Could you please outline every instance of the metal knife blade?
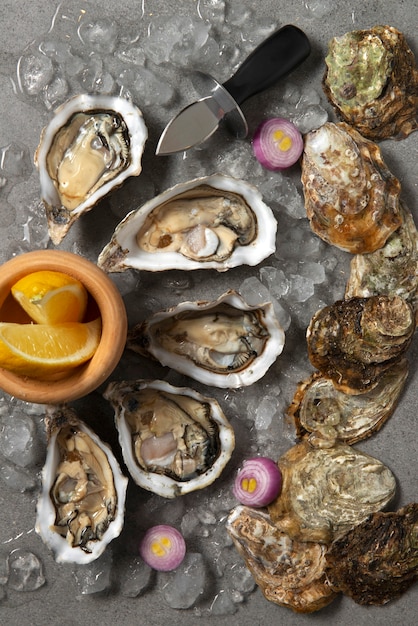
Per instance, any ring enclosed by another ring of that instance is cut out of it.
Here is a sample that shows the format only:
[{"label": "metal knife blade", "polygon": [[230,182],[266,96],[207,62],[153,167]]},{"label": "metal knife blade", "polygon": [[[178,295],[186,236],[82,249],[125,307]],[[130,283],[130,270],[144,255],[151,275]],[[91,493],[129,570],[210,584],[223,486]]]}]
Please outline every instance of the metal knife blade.
[{"label": "metal knife blade", "polygon": [[200,72],[195,73],[195,82],[199,90],[204,89],[208,95],[187,106],[168,123],[161,136],[157,145],[156,154],[161,156],[183,151],[200,144],[210,137],[217,129],[221,121],[225,119],[235,135],[241,138],[245,137],[248,132],[246,120],[240,106],[246,99],[266,89],[288,74],[305,60],[310,52],[310,44],[306,34],[294,25],[286,25],[274,33],[260,44],[247,58],[232,77],[222,85],[211,76]]}]

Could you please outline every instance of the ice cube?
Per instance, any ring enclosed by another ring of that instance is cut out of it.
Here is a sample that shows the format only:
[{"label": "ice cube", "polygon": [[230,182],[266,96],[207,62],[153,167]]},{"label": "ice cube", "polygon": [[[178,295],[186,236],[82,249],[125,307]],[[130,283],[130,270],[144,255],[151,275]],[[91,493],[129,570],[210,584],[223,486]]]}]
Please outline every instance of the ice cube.
[{"label": "ice cube", "polygon": [[8,585],[12,590],[25,592],[36,590],[45,584],[45,576],[44,578],[42,563],[34,553],[21,549],[16,549],[10,553],[8,561],[9,569],[9,574]]}]

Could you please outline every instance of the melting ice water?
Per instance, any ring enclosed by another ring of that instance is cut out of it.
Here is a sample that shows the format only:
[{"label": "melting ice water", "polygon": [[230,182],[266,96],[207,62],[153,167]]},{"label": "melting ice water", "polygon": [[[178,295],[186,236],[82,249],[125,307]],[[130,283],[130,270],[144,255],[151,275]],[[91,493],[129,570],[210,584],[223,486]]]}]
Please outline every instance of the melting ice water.
[{"label": "melting ice water", "polygon": [[[83,2],[59,5],[48,32],[23,51],[17,63],[16,92],[25,102],[47,113],[78,92],[121,94],[136,101],[145,114],[166,121],[177,110],[173,104],[179,97],[178,70],[194,68],[208,71],[222,81],[229,75],[271,30],[271,24],[255,20],[255,9],[250,6],[231,5],[221,0],[198,0],[194,15],[146,15],[145,10],[135,27],[97,14]],[[296,382],[309,370],[303,343],[303,331],[315,311],[329,301],[330,290],[341,296],[341,283],[336,277],[345,262],[311,233],[307,223],[299,176],[267,172],[253,158],[250,142],[242,142],[221,153],[205,149],[188,154],[174,165],[183,180],[218,171],[244,179],[258,186],[279,220],[277,252],[259,268],[234,276],[235,286],[250,303],[271,300],[281,324],[289,332],[280,374],[270,373],[250,390],[227,391],[210,390],[208,394],[217,397],[235,429],[237,442],[233,472],[243,458],[259,453],[276,458],[288,448],[293,436],[281,417],[294,392]],[[79,597],[102,592],[112,586],[112,572],[118,571],[119,593],[130,598],[155,590],[170,608],[194,609],[196,616],[232,615],[255,588],[253,579],[241,561],[224,529],[225,517],[236,502],[232,496],[230,480],[221,477],[215,488],[161,504],[161,498],[147,494],[146,511],[128,499],[126,538],[127,554],[114,553],[112,547],[92,565],[73,569]],[[45,445],[40,426],[42,409],[5,398],[0,403],[0,476],[7,489],[32,492],[38,488],[38,474]],[[198,281],[192,276],[173,272],[157,279],[129,272],[113,277],[126,302],[130,316],[158,310],[162,292],[174,300],[200,297]],[[162,575],[152,572],[136,555],[137,538],[146,523],[175,523],[194,546],[177,572]],[[284,81],[277,98],[266,107],[266,115],[287,116],[305,133],[328,119],[318,90]],[[17,213],[8,201],[12,187],[28,177],[32,170],[27,149],[15,143],[0,148],[0,203],[11,224]],[[15,590],[35,589],[44,583],[42,568],[35,555],[13,551],[0,581]],[[21,217],[22,238],[7,249],[8,257],[49,244],[40,199],[33,197]],[[142,173],[141,197],[133,197],[130,181],[107,201],[111,212],[120,218],[161,189],[157,173]],[[304,3],[313,16],[324,16],[331,6],[325,1]],[[77,241],[71,244],[73,250],[97,261],[87,244]],[[172,372],[166,378],[173,384],[184,384],[183,378]],[[211,286],[222,279],[212,274],[206,279]],[[246,32],[245,25],[251,23],[251,33]],[[223,277],[224,291],[230,285]],[[141,303],[136,294],[141,290]]]}]

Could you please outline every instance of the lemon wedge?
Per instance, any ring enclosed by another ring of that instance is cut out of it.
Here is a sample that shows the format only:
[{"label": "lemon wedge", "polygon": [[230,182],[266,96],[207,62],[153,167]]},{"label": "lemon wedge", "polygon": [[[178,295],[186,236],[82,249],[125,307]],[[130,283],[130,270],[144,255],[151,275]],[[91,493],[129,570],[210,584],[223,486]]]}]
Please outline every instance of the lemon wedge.
[{"label": "lemon wedge", "polygon": [[20,279],[11,289],[12,294],[32,320],[40,324],[56,324],[68,322],[81,322],[85,313],[88,295],[86,290],[82,283],[65,273],[47,270],[41,270],[27,275]]},{"label": "lemon wedge", "polygon": [[101,333],[101,320],[97,319],[87,323],[71,322],[53,325],[35,324],[0,323],[0,367],[21,375],[42,379],[55,373],[64,372],[85,362],[93,356],[99,344]]}]

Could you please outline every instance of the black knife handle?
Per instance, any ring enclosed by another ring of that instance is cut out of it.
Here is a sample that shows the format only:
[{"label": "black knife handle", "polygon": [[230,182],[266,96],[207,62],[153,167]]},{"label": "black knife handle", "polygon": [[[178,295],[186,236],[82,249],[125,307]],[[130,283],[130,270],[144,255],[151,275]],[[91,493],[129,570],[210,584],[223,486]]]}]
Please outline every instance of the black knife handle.
[{"label": "black knife handle", "polygon": [[287,75],[304,61],[310,53],[311,47],[308,39],[304,32],[293,25],[286,25],[278,30],[265,40],[250,54],[237,71],[223,86],[239,105],[252,96],[272,86],[280,79]]}]

